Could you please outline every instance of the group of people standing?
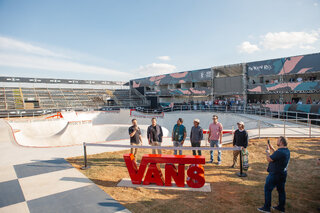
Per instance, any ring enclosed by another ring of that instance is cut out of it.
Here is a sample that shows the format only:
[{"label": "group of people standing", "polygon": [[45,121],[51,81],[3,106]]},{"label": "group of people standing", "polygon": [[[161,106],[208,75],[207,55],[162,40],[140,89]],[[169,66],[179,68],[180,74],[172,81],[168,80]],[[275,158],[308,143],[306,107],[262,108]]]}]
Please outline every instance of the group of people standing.
[{"label": "group of people standing", "polygon": [[[222,147],[223,130],[223,126],[218,120],[218,115],[212,115],[213,122],[209,125],[209,129],[208,142],[210,143],[210,147]],[[157,124],[156,118],[152,118],[151,121],[152,124],[148,127],[147,132],[147,137],[149,145],[154,146],[161,146],[162,139],[163,135],[162,127]],[[183,124],[183,118],[178,118],[177,122],[174,126],[172,132],[172,141],[174,147],[183,147],[187,134],[186,128]],[[203,139],[203,130],[200,125],[200,119],[194,119],[192,127],[190,133],[190,141],[192,147],[200,147]],[[238,147],[247,148],[248,144],[248,134],[244,128],[244,123],[241,121],[237,123],[238,127],[234,134],[233,145]],[[131,145],[142,145],[141,131],[137,123],[137,119],[132,119],[132,125],[129,129],[130,141]],[[235,167],[237,160],[238,155],[240,154],[239,149],[234,151],[233,163],[231,167]],[[222,161],[221,154],[221,150],[218,150],[217,164],[220,165]],[[210,150],[210,163],[214,163],[214,152]],[[162,154],[161,149],[153,149],[152,152],[154,154]],[[193,150],[193,155],[202,155],[201,150]],[[174,155],[182,155],[182,150],[174,150]],[[137,148],[131,148],[131,152],[135,157],[137,152]]]},{"label": "group of people standing", "polygon": [[[277,144],[278,147],[277,151],[268,141],[266,152],[266,157],[269,164],[268,167],[268,174],[264,188],[265,202],[263,206],[257,210],[261,212],[270,212],[271,206],[271,197],[273,189],[276,187],[279,195],[279,202],[277,206],[273,206],[272,208],[281,212],[285,212],[285,205],[286,199],[285,186],[287,175],[287,170],[290,158],[290,152],[287,147],[287,140],[283,137],[278,137]],[[218,122],[218,116],[213,114],[213,121],[209,126],[209,135],[208,140],[210,143],[210,147],[222,147],[223,129],[222,124]],[[152,124],[147,128],[147,135],[148,141],[151,146],[161,146],[163,134],[161,126],[157,124],[156,118],[151,119]],[[179,118],[173,128],[172,135],[173,147],[182,147],[187,136],[186,128],[183,124],[183,119]],[[241,121],[237,123],[238,128],[234,133],[233,142],[233,146],[241,147],[242,149],[246,149],[248,145],[248,134],[244,127],[244,123]],[[190,140],[192,147],[200,147],[203,136],[203,131],[200,125],[200,119],[194,119],[193,124],[194,124],[190,132]],[[130,141],[131,145],[142,145],[141,131],[137,123],[137,119],[132,119],[132,125],[129,129]],[[231,167],[234,168],[236,164],[238,155],[240,154],[241,150],[233,150],[233,163]],[[218,152],[218,158],[217,165],[221,164],[221,149]],[[160,154],[162,153],[160,149],[153,149],[152,154]],[[131,148],[131,152],[136,158],[137,148]],[[201,155],[201,150],[193,150],[193,155]],[[213,163],[213,151],[210,151],[210,162]],[[177,155],[177,150],[174,150],[174,155]],[[179,150],[179,155],[182,155],[182,150]]]}]

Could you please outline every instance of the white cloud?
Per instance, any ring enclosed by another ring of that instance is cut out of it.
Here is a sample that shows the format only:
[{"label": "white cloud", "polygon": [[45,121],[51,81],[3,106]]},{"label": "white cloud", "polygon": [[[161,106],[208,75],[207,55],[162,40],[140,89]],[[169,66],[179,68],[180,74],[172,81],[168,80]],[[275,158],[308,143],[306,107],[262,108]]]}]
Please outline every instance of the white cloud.
[{"label": "white cloud", "polygon": [[140,66],[136,71],[139,75],[140,76],[150,76],[159,75],[163,74],[172,73],[176,71],[176,66],[168,64],[160,63],[151,63],[153,64],[143,65],[145,66]]},{"label": "white cloud", "polygon": [[130,77],[130,74],[117,71],[101,67],[82,64],[75,62],[53,58],[47,57],[32,56],[8,54],[0,54],[0,66],[16,67],[23,68],[29,68],[36,69],[53,71],[60,72],[86,73],[105,75],[116,77],[121,77],[128,78],[128,74]]},{"label": "white cloud", "polygon": [[67,56],[68,54],[57,53],[57,52],[51,50],[27,43],[13,39],[0,36],[0,66],[23,68],[29,68],[34,69],[45,70],[55,72],[87,73],[104,75],[109,76],[113,79],[127,79],[133,76],[130,74],[99,66],[85,64],[78,62],[71,57],[73,56]]},{"label": "white cloud", "polygon": [[259,47],[258,46],[247,41],[243,41],[245,42],[242,42],[242,44],[238,46],[238,48],[239,52],[244,53],[252,53],[259,50]]},{"label": "white cloud", "polygon": [[0,50],[6,50],[6,52],[11,52],[24,53],[37,55],[54,57],[65,58],[70,58],[66,56],[58,53],[56,53],[51,51],[28,43],[23,42],[9,38],[0,36]]},{"label": "white cloud", "polygon": [[308,32],[280,32],[272,33],[270,32],[263,36],[262,37],[261,45],[266,49],[269,50],[283,49],[287,49],[297,47],[303,49],[310,49],[311,45],[315,43],[319,38],[319,34],[316,32],[306,33]]},{"label": "white cloud", "polygon": [[171,60],[170,56],[160,56],[156,58],[160,59],[158,60],[166,61],[170,61]]},{"label": "white cloud", "polygon": [[318,5],[318,3],[316,2],[313,4],[316,8]]},{"label": "white cloud", "polygon": [[255,52],[259,50],[266,50],[289,49],[294,49],[313,50],[317,49],[320,36],[320,29],[314,30],[310,32],[306,32],[302,31],[300,32],[269,32],[264,35],[260,36],[259,45],[252,44],[248,41],[244,41],[238,47],[239,53],[251,53]]}]

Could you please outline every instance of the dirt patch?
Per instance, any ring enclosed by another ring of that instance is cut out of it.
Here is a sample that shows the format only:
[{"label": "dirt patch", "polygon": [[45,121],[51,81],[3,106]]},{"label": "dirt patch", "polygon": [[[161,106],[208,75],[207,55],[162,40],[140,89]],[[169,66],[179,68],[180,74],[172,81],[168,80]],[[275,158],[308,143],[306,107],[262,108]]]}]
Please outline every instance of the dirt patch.
[{"label": "dirt patch", "polygon": [[[171,190],[159,190],[139,188],[116,187],[117,183],[123,178],[129,178],[128,172],[123,159],[123,155],[129,151],[110,152],[88,156],[88,164],[92,167],[87,170],[79,170],[89,178],[108,194],[118,201],[132,212],[257,212],[256,208],[261,207],[264,201],[264,193],[263,191],[266,175],[267,162],[265,157],[266,139],[252,139],[248,148],[250,168],[247,173],[249,177],[243,178],[236,177],[235,173],[239,171],[238,167],[234,169],[230,168],[232,161],[232,152],[228,151],[222,151],[222,165],[210,164],[204,165],[206,182],[211,184],[212,192],[208,193],[202,192],[190,192]],[[317,160],[320,155],[320,138],[290,138],[288,141],[291,154],[291,158],[288,170],[288,175],[286,187],[287,197],[287,212],[319,212],[320,204],[320,165],[317,165]],[[79,168],[83,166],[83,157],[76,157],[67,159],[74,167]],[[137,158],[139,162],[143,154],[148,154],[151,150],[139,150]],[[276,190],[274,190],[272,204],[277,205],[278,196]],[[203,154],[209,161],[209,152],[203,152]],[[275,146],[276,138],[270,138],[272,144]],[[166,150],[162,154],[172,154],[172,151]],[[191,151],[185,151],[184,154],[191,155]],[[215,151],[215,162],[218,154]]]}]

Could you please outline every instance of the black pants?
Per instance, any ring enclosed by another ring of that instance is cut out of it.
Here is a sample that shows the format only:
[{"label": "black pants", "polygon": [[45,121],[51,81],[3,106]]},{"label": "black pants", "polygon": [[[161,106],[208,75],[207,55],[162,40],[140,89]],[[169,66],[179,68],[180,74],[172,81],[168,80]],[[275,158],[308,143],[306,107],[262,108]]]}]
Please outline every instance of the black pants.
[{"label": "black pants", "polygon": [[[192,147],[200,147],[200,142],[193,142],[191,143]],[[197,155],[196,152],[196,150],[191,150],[193,151],[193,155]],[[201,155],[201,150],[198,150],[198,155],[202,156]]]},{"label": "black pants", "polygon": [[271,205],[271,197],[273,189],[276,187],[279,195],[279,202],[278,206],[280,210],[284,211],[285,209],[286,196],[285,189],[285,185],[286,181],[287,173],[281,174],[277,174],[269,173],[269,174],[266,179],[265,188],[264,186],[265,198],[265,202],[264,206],[266,209],[270,209]]}]

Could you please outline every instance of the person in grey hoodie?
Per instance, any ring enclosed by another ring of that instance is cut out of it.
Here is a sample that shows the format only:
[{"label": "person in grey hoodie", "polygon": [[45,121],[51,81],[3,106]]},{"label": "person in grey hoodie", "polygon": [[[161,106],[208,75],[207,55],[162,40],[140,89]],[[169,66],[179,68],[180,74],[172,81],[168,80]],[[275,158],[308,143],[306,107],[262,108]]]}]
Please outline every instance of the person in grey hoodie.
[{"label": "person in grey hoodie", "polygon": [[[199,119],[195,119],[194,122],[194,126],[191,128],[190,139],[192,147],[200,147],[201,141],[202,139],[203,141],[203,131],[201,127],[199,126],[200,122],[200,120]],[[197,155],[196,152],[196,150],[193,150],[193,155]],[[201,150],[198,150],[198,155],[201,155]]]},{"label": "person in grey hoodie", "polygon": [[[162,139],[163,135],[162,128],[161,126],[157,124],[156,118],[153,118],[151,119],[152,125],[149,126],[147,130],[147,135],[148,141],[151,146],[161,146]],[[152,154],[156,154],[156,150],[157,152],[157,154],[162,154],[161,149],[152,149]]]}]

